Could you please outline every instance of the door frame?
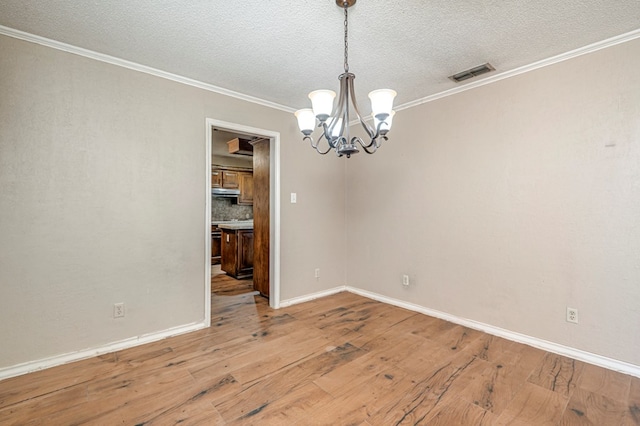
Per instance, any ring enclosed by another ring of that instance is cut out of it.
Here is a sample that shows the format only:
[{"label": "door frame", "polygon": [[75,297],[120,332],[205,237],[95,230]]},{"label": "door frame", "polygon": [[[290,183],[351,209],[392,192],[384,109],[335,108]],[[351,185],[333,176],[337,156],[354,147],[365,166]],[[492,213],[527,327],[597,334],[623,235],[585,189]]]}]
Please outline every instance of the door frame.
[{"label": "door frame", "polygon": [[270,192],[270,207],[269,211],[270,235],[269,266],[269,285],[270,291],[269,304],[273,309],[278,309],[280,305],[280,200],[281,196],[280,189],[280,133],[273,131],[210,118],[205,118],[205,125],[206,142],[205,153],[206,202],[205,209],[205,296],[205,323],[210,325],[211,321],[211,241],[210,237],[211,229],[211,194],[212,136],[213,128],[231,132],[241,133],[253,136],[269,138],[270,154],[269,168]]}]

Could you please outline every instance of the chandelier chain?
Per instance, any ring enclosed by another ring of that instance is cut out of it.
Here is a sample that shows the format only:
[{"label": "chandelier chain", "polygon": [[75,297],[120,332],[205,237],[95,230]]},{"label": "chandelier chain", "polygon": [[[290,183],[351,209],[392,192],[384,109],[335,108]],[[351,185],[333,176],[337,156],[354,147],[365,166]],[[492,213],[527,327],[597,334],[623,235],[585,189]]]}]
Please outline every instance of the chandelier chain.
[{"label": "chandelier chain", "polygon": [[345,16],[344,23],[344,43],[345,47],[344,56],[344,68],[345,72],[349,72],[348,57],[348,4],[345,0],[344,5],[344,12]]}]

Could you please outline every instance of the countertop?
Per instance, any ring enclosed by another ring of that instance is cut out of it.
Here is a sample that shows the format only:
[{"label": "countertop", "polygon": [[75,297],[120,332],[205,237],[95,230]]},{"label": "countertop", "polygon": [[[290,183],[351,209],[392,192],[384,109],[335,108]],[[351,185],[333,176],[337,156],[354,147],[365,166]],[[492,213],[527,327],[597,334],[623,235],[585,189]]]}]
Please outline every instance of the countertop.
[{"label": "countertop", "polygon": [[253,229],[253,220],[245,220],[241,221],[212,221],[212,224],[217,224],[219,228],[223,229],[234,230],[242,230]]}]

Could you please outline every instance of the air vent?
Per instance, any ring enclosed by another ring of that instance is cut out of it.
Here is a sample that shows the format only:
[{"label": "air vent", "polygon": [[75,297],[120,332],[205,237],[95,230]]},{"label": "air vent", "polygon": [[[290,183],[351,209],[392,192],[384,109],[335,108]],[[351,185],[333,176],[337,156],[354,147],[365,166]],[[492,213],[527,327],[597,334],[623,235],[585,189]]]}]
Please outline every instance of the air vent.
[{"label": "air vent", "polygon": [[448,78],[456,82],[460,82],[495,70],[495,69],[490,63],[485,63],[485,64],[457,73]]}]

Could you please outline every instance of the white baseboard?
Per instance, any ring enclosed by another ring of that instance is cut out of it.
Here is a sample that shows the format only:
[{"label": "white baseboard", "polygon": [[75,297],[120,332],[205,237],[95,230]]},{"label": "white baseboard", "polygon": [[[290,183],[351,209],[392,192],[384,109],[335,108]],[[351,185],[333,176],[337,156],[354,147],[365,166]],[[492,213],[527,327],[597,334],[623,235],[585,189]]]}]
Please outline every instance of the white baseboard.
[{"label": "white baseboard", "polygon": [[640,378],[640,366],[569,347],[508,330],[472,320],[459,317],[411,303],[352,287],[346,286],[345,290],[371,299],[434,317],[516,342],[524,344],[591,364]]},{"label": "white baseboard", "polygon": [[338,286],[338,287],[298,297],[280,301],[279,308],[287,307],[293,305],[310,301],[316,299],[339,293],[347,290],[347,286]]},{"label": "white baseboard", "polygon": [[[640,366],[569,347],[522,334],[472,320],[459,317],[425,307],[349,286],[340,286],[331,289],[281,301],[279,307],[285,307],[313,300],[346,291],[378,301],[441,319],[490,334],[595,365],[636,377],[640,377]],[[103,346],[55,356],[0,369],[0,380],[104,354],[160,340],[165,338],[198,330],[208,326],[202,322],[190,324],[114,342]]]},{"label": "white baseboard", "polygon": [[0,380],[9,378],[68,363],[100,355],[125,349],[160,340],[169,337],[194,331],[205,328],[207,325],[203,322],[199,322],[176,327],[161,331],[138,336],[114,342],[101,346],[64,354],[3,368],[0,368]]}]

